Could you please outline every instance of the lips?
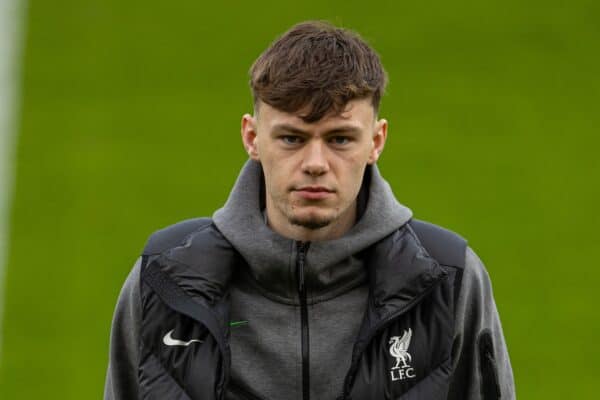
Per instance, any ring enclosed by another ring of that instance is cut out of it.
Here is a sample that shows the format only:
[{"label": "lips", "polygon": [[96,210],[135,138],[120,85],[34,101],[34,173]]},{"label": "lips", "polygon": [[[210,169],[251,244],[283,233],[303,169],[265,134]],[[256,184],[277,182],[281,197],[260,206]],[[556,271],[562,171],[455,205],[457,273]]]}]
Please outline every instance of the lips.
[{"label": "lips", "polygon": [[317,200],[324,199],[332,195],[334,191],[322,186],[306,186],[295,189],[294,188],[294,192],[304,199],[311,200]]}]

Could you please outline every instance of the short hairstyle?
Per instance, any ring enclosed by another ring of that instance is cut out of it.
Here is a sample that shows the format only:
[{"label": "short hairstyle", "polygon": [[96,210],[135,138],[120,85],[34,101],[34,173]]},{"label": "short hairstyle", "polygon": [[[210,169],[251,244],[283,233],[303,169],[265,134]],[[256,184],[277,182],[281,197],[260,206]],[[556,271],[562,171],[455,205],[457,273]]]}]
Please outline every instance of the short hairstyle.
[{"label": "short hairstyle", "polygon": [[250,82],[256,110],[261,101],[277,109],[293,113],[306,108],[308,112],[300,116],[306,122],[315,122],[331,111],[337,114],[342,112],[347,103],[354,99],[371,98],[376,115],[387,83],[387,75],[376,52],[355,32],[334,26],[325,21],[307,21],[295,25],[276,40],[259,56],[250,69]]}]

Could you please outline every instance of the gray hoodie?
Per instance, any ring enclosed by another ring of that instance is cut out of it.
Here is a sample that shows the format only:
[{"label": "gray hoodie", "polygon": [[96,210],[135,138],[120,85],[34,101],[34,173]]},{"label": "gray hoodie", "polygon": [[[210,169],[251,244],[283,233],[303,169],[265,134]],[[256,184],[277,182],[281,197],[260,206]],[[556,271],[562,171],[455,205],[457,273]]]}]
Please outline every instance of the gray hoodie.
[{"label": "gray hoodie", "polygon": [[[267,225],[261,196],[262,174],[260,164],[249,160],[242,170],[226,204],[212,216],[216,226],[243,257],[247,264],[238,270],[231,285],[231,358],[231,380],[235,385],[260,398],[278,400],[302,400],[302,357],[299,298],[294,265],[296,242],[272,231]],[[368,166],[359,197],[357,223],[340,239],[311,243],[306,258],[306,277],[309,337],[310,393],[312,399],[333,400],[341,394],[344,377],[350,364],[351,350],[360,326],[368,297],[367,275],[361,252],[407,222],[412,216],[411,210],[399,203],[377,168]],[[492,335],[502,400],[515,398],[512,372],[488,276],[482,263],[471,249],[467,247],[466,262],[458,304],[455,333],[454,362],[454,387],[460,386],[461,399],[482,399],[478,352],[474,350],[479,333],[487,330]],[[110,359],[106,378],[105,399],[137,399],[137,369],[139,353],[139,329],[141,314],[138,259],[120,294],[114,316],[111,334]],[[229,393],[228,399],[238,399],[234,393]]]}]

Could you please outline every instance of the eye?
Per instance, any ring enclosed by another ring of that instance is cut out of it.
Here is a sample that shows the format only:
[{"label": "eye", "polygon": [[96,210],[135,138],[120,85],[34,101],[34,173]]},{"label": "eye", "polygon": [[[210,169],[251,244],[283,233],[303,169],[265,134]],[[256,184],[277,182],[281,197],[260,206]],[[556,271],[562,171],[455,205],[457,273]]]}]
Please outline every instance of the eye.
[{"label": "eye", "polygon": [[330,139],[330,142],[336,145],[345,145],[349,143],[351,139],[349,137],[343,136],[335,136]]},{"label": "eye", "polygon": [[300,136],[290,135],[283,135],[285,136],[280,136],[280,140],[282,140],[285,144],[292,145],[299,144],[302,142],[302,138]]}]

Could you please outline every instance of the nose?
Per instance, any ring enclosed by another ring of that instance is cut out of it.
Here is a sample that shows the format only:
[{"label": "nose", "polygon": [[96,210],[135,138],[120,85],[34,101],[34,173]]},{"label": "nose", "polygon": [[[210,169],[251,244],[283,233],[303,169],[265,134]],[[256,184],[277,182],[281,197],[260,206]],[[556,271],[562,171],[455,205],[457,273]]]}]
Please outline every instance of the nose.
[{"label": "nose", "polygon": [[326,155],[326,149],[322,148],[325,146],[318,140],[314,141],[305,147],[305,152],[302,164],[302,170],[303,172],[312,176],[319,176],[329,171],[329,166],[328,161]]}]

